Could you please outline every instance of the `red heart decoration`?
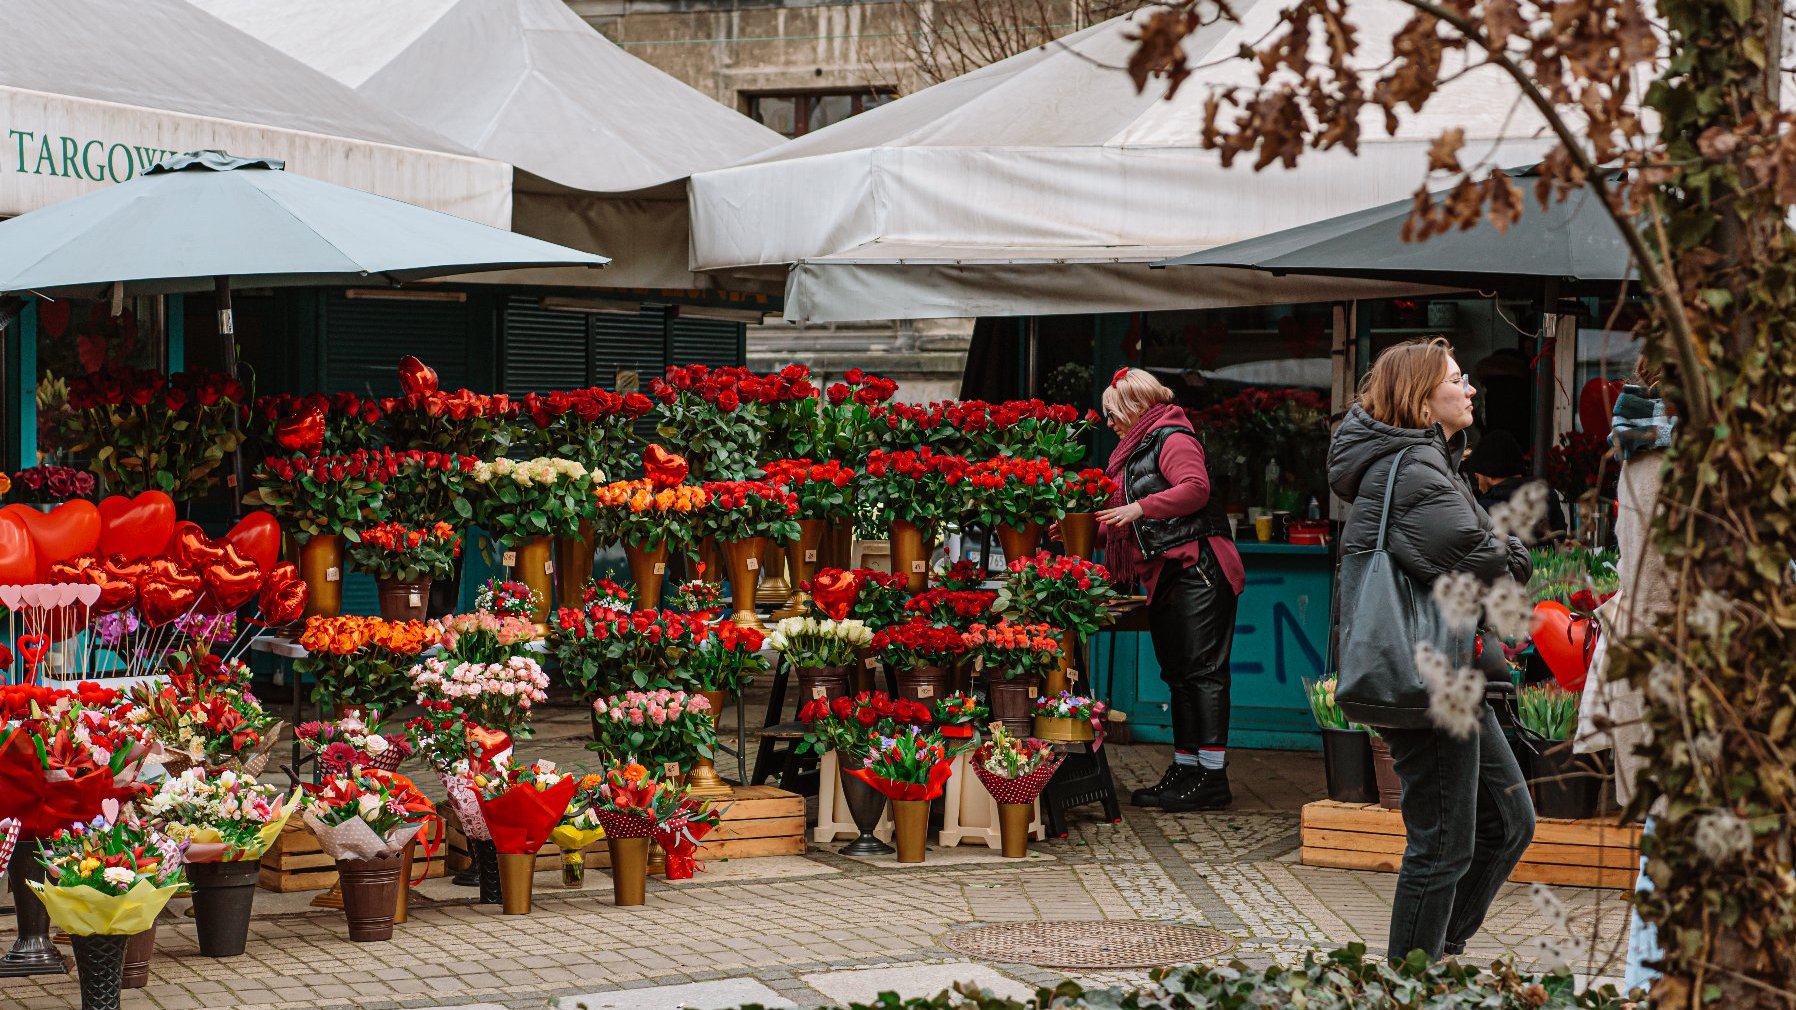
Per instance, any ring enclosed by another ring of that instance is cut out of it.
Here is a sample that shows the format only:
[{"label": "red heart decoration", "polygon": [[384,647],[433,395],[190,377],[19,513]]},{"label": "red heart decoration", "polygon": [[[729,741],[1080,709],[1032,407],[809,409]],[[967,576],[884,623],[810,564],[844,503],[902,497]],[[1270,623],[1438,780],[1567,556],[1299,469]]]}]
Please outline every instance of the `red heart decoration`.
[{"label": "red heart decoration", "polygon": [[254,562],[243,557],[233,545],[225,544],[223,560],[209,563],[199,571],[206,588],[208,599],[219,613],[233,611],[256,595],[263,581],[261,570]]},{"label": "red heart decoration", "polygon": [[272,626],[286,625],[297,621],[303,616],[309,597],[309,588],[306,583],[298,578],[296,570],[290,563],[284,563],[271,572],[265,580],[258,599],[263,621]]},{"label": "red heart decoration", "polygon": [[87,577],[101,587],[102,595],[92,608],[96,614],[103,615],[114,613],[133,607],[137,601],[138,583],[148,569],[148,562],[141,559],[127,560],[123,554],[113,554],[96,568],[87,569]]},{"label": "red heart decoration", "polygon": [[95,552],[100,537],[101,521],[99,511],[92,502],[79,499],[63,503],[47,514],[20,504],[8,505],[3,511],[20,518],[33,544],[37,565],[36,578],[41,581],[47,576],[50,564]]},{"label": "red heart decoration", "polygon": [[146,623],[153,627],[159,627],[187,614],[198,600],[203,584],[201,577],[185,566],[168,559],[155,559],[149,563],[149,569],[140,582],[138,589],[138,608]]},{"label": "red heart decoration", "polygon": [[316,455],[322,451],[326,428],[326,421],[323,405],[315,403],[287,415],[276,424],[275,441],[284,449],[309,456]]},{"label": "red heart decoration", "polygon": [[225,542],[235,547],[244,558],[255,563],[261,571],[270,572],[278,562],[281,545],[281,530],[278,520],[271,514],[265,511],[255,511],[245,515],[223,538]]},{"label": "red heart decoration", "polygon": [[47,573],[49,582],[55,584],[77,583],[88,581],[87,570],[100,568],[100,561],[95,555],[82,555],[69,560],[56,562],[50,565]]},{"label": "red heart decoration", "polygon": [[1592,652],[1597,641],[1597,632],[1590,619],[1573,616],[1565,606],[1555,601],[1543,601],[1535,606],[1532,622],[1532,634],[1535,647],[1560,685],[1571,691],[1581,691],[1587,676]]},{"label": "red heart decoration", "polygon": [[99,502],[98,509],[101,519],[101,531],[97,552],[102,558],[117,553],[130,557],[148,557],[156,553],[152,545],[166,544],[170,539],[176,522],[174,502],[166,493],[151,490],[130,498],[112,495]]},{"label": "red heart decoration", "polygon": [[1613,407],[1625,384],[1620,380],[1606,380],[1599,378],[1592,378],[1585,383],[1578,395],[1578,416],[1584,433],[1608,433],[1612,425]]},{"label": "red heart decoration", "polygon": [[425,364],[415,356],[408,355],[401,359],[398,370],[402,388],[407,395],[420,397],[439,390],[439,379],[435,370]]},{"label": "red heart decoration", "polygon": [[32,633],[19,636],[16,641],[18,652],[31,672],[32,681],[35,682],[37,670],[52,644],[49,635]]},{"label": "red heart decoration", "polygon": [[201,570],[206,565],[223,560],[225,543],[209,538],[198,525],[190,522],[180,522],[175,528],[173,546],[166,556],[196,572]]},{"label": "red heart decoration", "polygon": [[669,452],[657,444],[651,444],[642,453],[645,475],[658,489],[670,488],[681,484],[689,474],[689,464],[683,457]]},{"label": "red heart decoration", "polygon": [[20,585],[33,583],[38,576],[36,551],[24,521],[12,513],[0,509],[0,585]]}]

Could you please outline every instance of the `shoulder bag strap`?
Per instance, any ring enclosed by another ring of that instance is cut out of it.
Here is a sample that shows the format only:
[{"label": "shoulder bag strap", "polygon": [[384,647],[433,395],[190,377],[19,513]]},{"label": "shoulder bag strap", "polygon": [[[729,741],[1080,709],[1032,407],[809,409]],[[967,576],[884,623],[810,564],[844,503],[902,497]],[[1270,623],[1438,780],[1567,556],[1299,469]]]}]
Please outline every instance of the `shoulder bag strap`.
[{"label": "shoulder bag strap", "polygon": [[1384,550],[1395,486],[1402,457],[1410,447],[1406,446],[1395,453],[1387,478],[1387,488],[1385,493],[1375,549],[1379,551]]}]

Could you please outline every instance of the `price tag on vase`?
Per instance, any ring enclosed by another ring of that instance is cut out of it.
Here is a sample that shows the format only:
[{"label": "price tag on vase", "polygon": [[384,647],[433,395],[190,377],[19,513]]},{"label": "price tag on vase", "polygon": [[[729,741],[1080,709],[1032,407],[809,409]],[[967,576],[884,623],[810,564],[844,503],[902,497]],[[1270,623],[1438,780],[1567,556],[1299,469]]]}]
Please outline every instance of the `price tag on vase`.
[{"label": "price tag on vase", "polygon": [[813,563],[817,561],[818,555],[818,551],[813,549],[808,549],[804,551],[804,561],[807,563]]},{"label": "price tag on vase", "polygon": [[337,567],[332,567],[327,569],[326,574],[326,582],[337,582],[341,580],[341,570]]},{"label": "price tag on vase", "polygon": [[665,563],[661,562],[656,562],[653,567],[653,574],[658,576],[665,575],[666,567]]},{"label": "price tag on vase", "polygon": [[747,570],[752,571],[759,570],[760,567],[758,558],[751,557],[747,559],[746,566]]},{"label": "price tag on vase", "polygon": [[827,688],[822,685],[814,685],[812,689],[812,699],[823,699],[827,697]]},{"label": "price tag on vase", "polygon": [[508,568],[517,566],[517,557],[515,551],[505,551],[502,556],[502,564]]}]

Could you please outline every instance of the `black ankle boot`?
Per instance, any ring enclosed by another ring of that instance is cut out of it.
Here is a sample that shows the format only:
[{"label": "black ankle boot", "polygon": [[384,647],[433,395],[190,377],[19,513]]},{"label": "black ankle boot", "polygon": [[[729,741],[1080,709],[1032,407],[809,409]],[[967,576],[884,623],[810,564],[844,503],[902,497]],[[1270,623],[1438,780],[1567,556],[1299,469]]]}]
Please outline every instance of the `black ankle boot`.
[{"label": "black ankle boot", "polygon": [[1159,781],[1153,786],[1135,790],[1131,796],[1131,804],[1138,807],[1159,807],[1164,795],[1190,771],[1196,771],[1195,767],[1175,764],[1170,765]]},{"label": "black ankle boot", "polygon": [[1204,769],[1200,767],[1189,769],[1194,773],[1179,778],[1158,797],[1158,806],[1166,812],[1180,812],[1224,809],[1233,802],[1226,769]]}]

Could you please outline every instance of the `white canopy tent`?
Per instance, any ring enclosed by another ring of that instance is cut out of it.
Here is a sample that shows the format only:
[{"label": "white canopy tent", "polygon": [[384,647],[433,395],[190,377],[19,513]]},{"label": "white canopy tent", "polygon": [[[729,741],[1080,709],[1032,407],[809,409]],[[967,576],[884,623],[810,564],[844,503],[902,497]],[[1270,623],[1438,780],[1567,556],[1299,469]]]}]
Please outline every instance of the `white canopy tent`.
[{"label": "white canopy tent", "polygon": [[[694,269],[759,274],[786,268],[786,317],[801,321],[1049,314],[1251,305],[1425,292],[1412,284],[1273,275],[1225,268],[1149,269],[1168,249],[1203,249],[1407,197],[1423,178],[1428,141],[1446,125],[1465,129],[1467,157],[1505,166],[1532,162],[1549,147],[1540,122],[1496,73],[1481,71],[1453,81],[1422,115],[1406,115],[1395,138],[1386,135],[1381,120],[1365,122],[1359,154],[1308,151],[1296,170],[1225,168],[1200,143],[1205,95],[1213,85],[1253,82],[1251,66],[1226,56],[1264,36],[1277,21],[1279,0],[1246,0],[1234,5],[1241,22],[1210,25],[1186,42],[1196,72],[1168,102],[1161,81],[1137,95],[1126,73],[1132,15],[1117,18],[787,143],[733,167],[696,174],[691,183]],[[1356,2],[1363,66],[1388,60],[1389,37],[1414,11],[1396,0]]]},{"label": "white canopy tent", "polygon": [[135,177],[169,153],[206,149],[284,160],[293,172],[506,229],[511,224],[511,170],[357,96],[351,89],[178,0],[6,0],[0,37],[0,217],[17,215]]},{"label": "white canopy tent", "polygon": [[585,286],[673,288],[710,287],[712,280],[689,272],[685,179],[696,172],[726,166],[776,145],[779,135],[621,50],[558,0],[189,0],[193,4],[353,88],[362,98],[483,156],[517,167],[512,230],[615,258],[603,273],[558,271],[505,272],[467,280],[509,283],[573,283]]}]

